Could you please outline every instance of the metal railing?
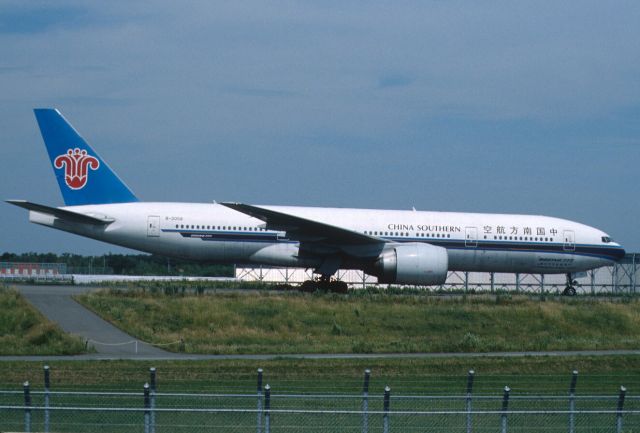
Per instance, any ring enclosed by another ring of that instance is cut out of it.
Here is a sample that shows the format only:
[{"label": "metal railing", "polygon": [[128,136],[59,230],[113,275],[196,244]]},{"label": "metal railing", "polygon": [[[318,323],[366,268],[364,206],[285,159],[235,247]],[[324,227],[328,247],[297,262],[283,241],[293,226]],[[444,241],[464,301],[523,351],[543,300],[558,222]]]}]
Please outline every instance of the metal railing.
[{"label": "metal railing", "polygon": [[369,433],[373,432],[452,431],[465,432],[556,431],[573,433],[587,431],[599,432],[608,431],[619,433],[640,430],[640,397],[629,396],[625,387],[620,387],[616,393],[605,395],[580,395],[576,393],[578,373],[573,371],[567,395],[539,395],[517,394],[507,386],[491,394],[473,394],[475,371],[469,371],[465,393],[458,395],[394,395],[389,385],[373,392],[369,388],[371,371],[365,371],[362,393],[295,393],[275,392],[269,384],[263,385],[263,371],[258,369],[256,392],[238,393],[179,393],[158,391],[155,368],[149,369],[149,381],[137,392],[55,391],[51,389],[49,367],[44,367],[44,390],[33,390],[27,381],[21,389],[0,391],[0,431],[26,431],[61,432],[74,431],[117,432],[142,431],[146,433],[167,432],[226,432],[249,431],[259,433],[306,431]]}]

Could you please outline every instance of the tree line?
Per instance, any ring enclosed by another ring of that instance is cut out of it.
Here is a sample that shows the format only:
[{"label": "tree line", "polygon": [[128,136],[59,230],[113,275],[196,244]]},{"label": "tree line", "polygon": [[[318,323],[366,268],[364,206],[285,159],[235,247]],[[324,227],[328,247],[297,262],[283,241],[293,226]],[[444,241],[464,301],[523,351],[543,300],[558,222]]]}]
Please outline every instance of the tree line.
[{"label": "tree line", "polygon": [[182,260],[170,259],[164,256],[143,254],[108,254],[93,256],[89,256],[67,253],[58,254],[54,253],[41,253],[31,252],[18,254],[7,252],[0,254],[0,262],[52,263],[66,263],[68,273],[110,273],[120,275],[157,275],[178,276],[182,275],[189,276],[234,276],[234,269],[232,265],[208,264]]}]

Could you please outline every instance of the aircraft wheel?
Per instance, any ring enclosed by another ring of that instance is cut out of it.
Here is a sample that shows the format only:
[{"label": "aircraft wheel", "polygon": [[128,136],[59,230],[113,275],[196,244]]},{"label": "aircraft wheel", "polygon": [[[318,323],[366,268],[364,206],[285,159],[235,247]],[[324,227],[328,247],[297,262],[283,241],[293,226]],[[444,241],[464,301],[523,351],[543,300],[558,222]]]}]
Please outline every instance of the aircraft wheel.
[{"label": "aircraft wheel", "polygon": [[330,291],[336,293],[343,293],[343,294],[348,292],[348,284],[342,281],[335,281],[331,283],[330,287]]},{"label": "aircraft wheel", "polygon": [[299,289],[303,292],[307,292],[311,293],[315,291],[318,287],[318,285],[316,281],[311,280],[307,280],[302,283]]}]

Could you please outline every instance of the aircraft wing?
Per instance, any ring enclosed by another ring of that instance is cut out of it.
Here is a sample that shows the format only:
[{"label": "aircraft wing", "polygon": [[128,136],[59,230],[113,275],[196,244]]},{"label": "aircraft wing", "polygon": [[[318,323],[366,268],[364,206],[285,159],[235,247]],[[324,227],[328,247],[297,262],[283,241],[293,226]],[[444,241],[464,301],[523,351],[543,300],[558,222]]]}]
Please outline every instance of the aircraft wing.
[{"label": "aircraft wing", "polygon": [[261,207],[241,203],[223,202],[222,205],[266,222],[267,228],[286,232],[288,237],[309,245],[321,245],[339,247],[369,247],[381,247],[387,242],[383,239],[332,225]]},{"label": "aircraft wing", "polygon": [[107,225],[115,221],[113,218],[100,218],[75,212],[63,209],[43,205],[22,200],[7,200],[6,202],[28,210],[50,215],[65,221],[84,224],[101,225]]}]

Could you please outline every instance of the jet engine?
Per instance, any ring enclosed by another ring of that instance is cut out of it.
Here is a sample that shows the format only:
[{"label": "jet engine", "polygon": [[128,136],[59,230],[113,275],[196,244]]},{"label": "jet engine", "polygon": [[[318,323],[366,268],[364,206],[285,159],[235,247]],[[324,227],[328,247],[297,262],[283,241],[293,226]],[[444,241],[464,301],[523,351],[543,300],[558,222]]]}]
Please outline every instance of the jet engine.
[{"label": "jet engine", "polygon": [[448,254],[445,248],[423,243],[408,243],[387,248],[379,256],[369,272],[378,277],[379,283],[388,283],[422,285],[434,285],[443,284],[446,280],[448,268]]}]

